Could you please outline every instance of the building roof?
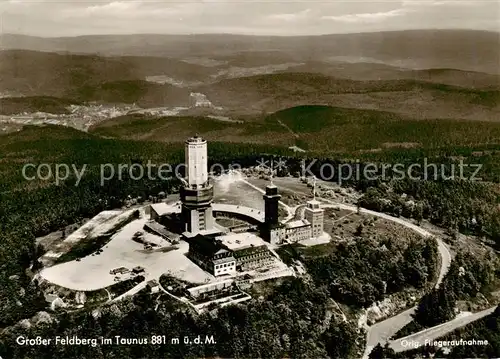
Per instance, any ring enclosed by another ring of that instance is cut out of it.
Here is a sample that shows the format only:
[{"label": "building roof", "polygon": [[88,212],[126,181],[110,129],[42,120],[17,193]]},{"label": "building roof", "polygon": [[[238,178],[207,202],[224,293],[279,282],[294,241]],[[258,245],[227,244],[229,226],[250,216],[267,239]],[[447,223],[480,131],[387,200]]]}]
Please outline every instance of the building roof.
[{"label": "building roof", "polygon": [[195,246],[197,251],[198,251],[205,256],[210,257],[214,256],[217,253],[222,250],[227,251],[221,244],[212,237],[209,237],[199,234],[189,239],[188,240],[191,245]]},{"label": "building roof", "polygon": [[244,206],[235,205],[231,204],[219,203],[213,203],[212,205],[213,211],[218,212],[229,213],[233,213],[237,214],[254,219],[256,221],[263,223],[265,220],[265,216],[264,211],[260,211],[260,210]]},{"label": "building roof", "polygon": [[216,228],[205,230],[203,230],[195,233],[191,232],[183,232],[182,235],[187,239],[194,238],[198,236],[199,235],[206,237],[214,237],[224,232],[219,228],[215,227]]},{"label": "building roof", "polygon": [[171,213],[177,212],[177,205],[175,204],[168,204],[164,202],[160,202],[162,203],[158,203],[152,204],[150,205],[152,210],[153,210],[160,216]]},{"label": "building roof", "polygon": [[317,201],[319,200],[314,199],[312,200],[307,201],[307,204],[316,205],[321,205],[321,202]]},{"label": "building roof", "polygon": [[232,233],[217,237],[216,239],[220,241],[220,243],[229,249],[235,251],[250,247],[255,247],[260,246],[265,244],[264,240],[256,235],[252,233],[248,232],[244,232],[240,233]]},{"label": "building roof", "polygon": [[201,137],[197,135],[194,136],[186,140],[186,143],[190,144],[197,143],[206,143],[206,141]]},{"label": "building roof", "polygon": [[216,290],[220,290],[225,288],[230,287],[233,285],[234,281],[233,279],[229,279],[222,281],[218,282],[214,282],[187,289],[187,291],[191,294],[189,295],[195,296],[204,292]]},{"label": "building roof", "polygon": [[148,221],[150,222],[146,222],[145,227],[148,228],[153,231],[167,239],[169,239],[172,235],[172,233],[171,233],[165,229],[165,227],[161,225],[154,221]]},{"label": "building roof", "polygon": [[324,210],[321,207],[321,202],[318,201],[314,199],[313,200],[307,201],[307,205],[306,209],[307,209],[310,211],[316,212],[320,212]]},{"label": "building roof", "polygon": [[294,220],[296,221],[287,222],[286,224],[287,228],[298,228],[308,226],[310,225],[310,222],[306,220]]}]

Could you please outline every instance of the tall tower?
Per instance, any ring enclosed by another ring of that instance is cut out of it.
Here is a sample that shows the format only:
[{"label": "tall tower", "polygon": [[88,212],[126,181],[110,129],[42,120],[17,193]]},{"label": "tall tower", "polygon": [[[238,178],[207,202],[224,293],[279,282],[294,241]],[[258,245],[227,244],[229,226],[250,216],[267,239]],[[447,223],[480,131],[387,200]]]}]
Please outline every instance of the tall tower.
[{"label": "tall tower", "polygon": [[324,210],[320,206],[320,202],[314,199],[307,202],[307,205],[304,212],[305,218],[311,225],[311,232],[312,237],[318,237],[322,235],[324,228]]},{"label": "tall tower", "polygon": [[279,220],[279,203],[281,196],[278,192],[278,188],[271,182],[266,188],[265,194],[263,196],[265,203],[265,221],[262,226],[261,234],[264,239],[272,244],[281,244],[285,237],[285,233],[286,227]]},{"label": "tall tower", "polygon": [[185,163],[187,170],[187,181],[190,188],[201,188],[208,183],[208,166],[207,161],[208,157],[207,152],[207,142],[200,137],[196,136],[189,139],[185,142]]},{"label": "tall tower", "polygon": [[196,136],[187,140],[185,144],[185,161],[187,177],[180,193],[182,205],[182,217],[185,231],[195,234],[205,230],[211,230],[214,226],[214,222],[211,204],[213,200],[213,185],[209,182],[208,175],[207,141],[200,137]]},{"label": "tall tower", "polygon": [[318,237],[322,235],[324,228],[324,210],[320,206],[320,202],[316,200],[316,177],[313,180],[313,200],[308,201],[305,210],[304,214],[306,220],[310,222],[311,226],[311,233],[312,237]]},{"label": "tall tower", "polygon": [[279,223],[279,201],[282,196],[278,194],[278,190],[277,186],[272,183],[266,186],[266,191],[263,197],[265,204],[265,224],[270,228],[277,226]]}]

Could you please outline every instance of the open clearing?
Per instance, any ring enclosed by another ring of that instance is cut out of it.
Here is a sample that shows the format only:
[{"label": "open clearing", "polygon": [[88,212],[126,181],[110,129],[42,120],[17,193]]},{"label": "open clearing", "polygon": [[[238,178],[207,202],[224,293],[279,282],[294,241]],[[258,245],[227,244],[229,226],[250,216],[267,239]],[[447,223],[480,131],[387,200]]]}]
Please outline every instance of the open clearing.
[{"label": "open clearing", "polygon": [[[141,218],[130,223],[113,236],[112,240],[103,249],[102,253],[87,256],[78,261],[73,261],[47,268],[40,273],[42,277],[50,282],[69,289],[84,291],[96,290],[115,284],[114,276],[109,273],[113,268],[124,267],[131,269],[137,266],[144,267],[146,280],[158,278],[165,273],[193,283],[204,283],[216,279],[198,267],[185,256],[188,250],[188,244],[181,241],[177,248],[167,252],[159,251],[145,251],[143,245],[131,239],[135,232],[141,231],[147,220],[143,212]],[[171,244],[157,236],[145,232],[144,236],[145,240],[156,243],[162,243],[164,249],[172,246]],[[122,280],[130,277],[123,276]]]}]

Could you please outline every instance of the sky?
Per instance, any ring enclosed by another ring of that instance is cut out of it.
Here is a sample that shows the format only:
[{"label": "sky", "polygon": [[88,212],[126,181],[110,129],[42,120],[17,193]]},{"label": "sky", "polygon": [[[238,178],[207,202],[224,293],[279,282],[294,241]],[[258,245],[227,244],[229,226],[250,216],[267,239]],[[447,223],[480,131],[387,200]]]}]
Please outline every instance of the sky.
[{"label": "sky", "polygon": [[333,33],[349,33],[413,29],[470,29],[500,31],[500,0],[400,0],[372,1],[366,0],[326,1],[304,0],[300,1],[254,0],[190,0],[186,1],[154,0],[83,1],[79,0],[0,0],[0,32],[5,33],[16,33],[49,37],[100,34],[121,34],[144,33],[174,34],[211,33],[227,33],[257,35],[311,35]]}]

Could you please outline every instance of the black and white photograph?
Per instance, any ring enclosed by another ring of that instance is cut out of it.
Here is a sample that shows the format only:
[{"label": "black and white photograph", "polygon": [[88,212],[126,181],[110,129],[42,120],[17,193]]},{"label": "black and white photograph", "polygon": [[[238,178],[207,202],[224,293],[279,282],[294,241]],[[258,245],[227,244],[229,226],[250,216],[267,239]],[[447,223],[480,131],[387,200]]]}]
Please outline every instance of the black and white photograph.
[{"label": "black and white photograph", "polygon": [[500,358],[500,0],[491,0],[65,0],[0,0],[0,359],[341,359]]}]

